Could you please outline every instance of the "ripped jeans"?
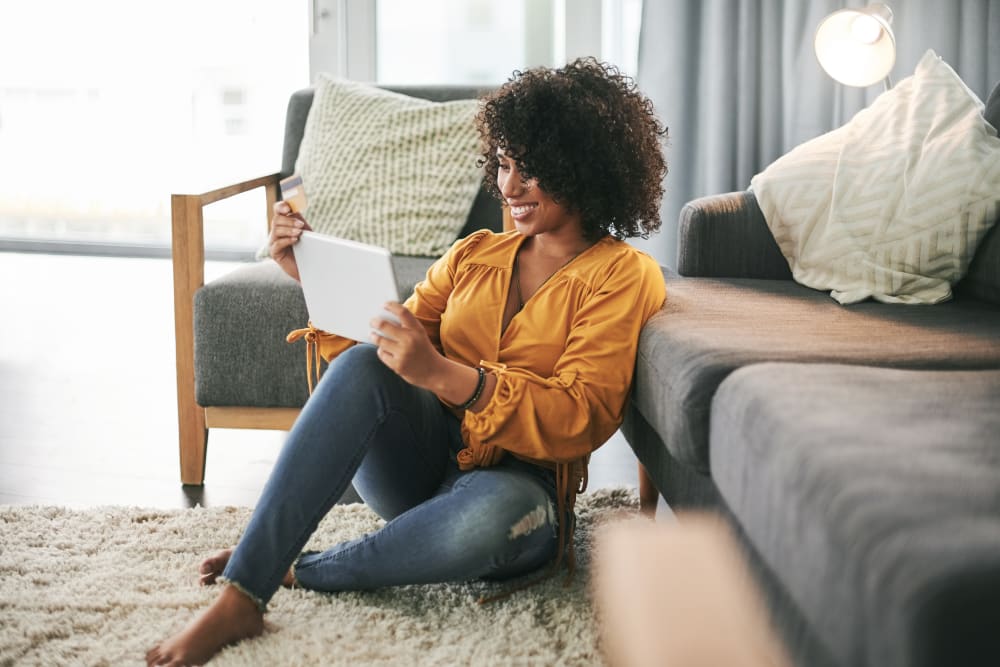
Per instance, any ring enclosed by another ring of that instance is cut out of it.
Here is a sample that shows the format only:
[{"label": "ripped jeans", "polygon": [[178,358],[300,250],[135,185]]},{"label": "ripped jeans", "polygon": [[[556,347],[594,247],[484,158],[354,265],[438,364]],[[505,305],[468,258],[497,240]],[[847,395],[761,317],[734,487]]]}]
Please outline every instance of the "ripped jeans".
[{"label": "ripped jeans", "polygon": [[[293,563],[296,582],[304,588],[321,591],[364,590],[396,585],[460,581],[482,578],[506,579],[537,569],[555,557],[558,543],[554,473],[508,456],[495,467],[461,472],[454,459],[462,445],[459,420],[429,391],[410,385],[377,359],[374,345],[362,344],[348,349],[332,362],[292,428],[245,531],[223,572],[223,579],[237,586],[264,609]],[[300,553],[320,522],[353,480],[357,492],[387,523],[379,530],[321,552]]]}]

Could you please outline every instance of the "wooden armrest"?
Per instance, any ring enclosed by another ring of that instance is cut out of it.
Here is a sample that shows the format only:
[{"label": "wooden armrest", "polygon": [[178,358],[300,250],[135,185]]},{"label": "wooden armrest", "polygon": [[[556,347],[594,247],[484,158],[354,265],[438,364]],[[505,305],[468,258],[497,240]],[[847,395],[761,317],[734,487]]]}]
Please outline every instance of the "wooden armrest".
[{"label": "wooden armrest", "polygon": [[267,208],[264,220],[269,224],[272,208],[278,197],[279,173],[273,173],[197,194],[171,194],[172,230],[172,250],[175,296],[175,316],[179,305],[191,308],[190,300],[196,290],[202,286],[204,281],[204,207],[208,205],[263,186],[266,191]]},{"label": "wooden armrest", "polygon": [[[198,194],[175,194],[171,197],[195,198],[204,206],[259,187],[272,187],[276,193],[279,180],[279,173],[274,173],[251,179]],[[267,216],[270,217],[270,209]]]},{"label": "wooden armrest", "polygon": [[191,335],[191,312],[193,294],[204,284],[204,206],[261,187],[266,189],[267,209],[265,219],[269,225],[272,208],[278,196],[279,173],[273,173],[265,176],[251,179],[198,194],[171,194],[172,232],[172,252],[175,302],[175,321],[178,337],[177,345],[182,345],[180,328],[183,323],[187,337]]}]

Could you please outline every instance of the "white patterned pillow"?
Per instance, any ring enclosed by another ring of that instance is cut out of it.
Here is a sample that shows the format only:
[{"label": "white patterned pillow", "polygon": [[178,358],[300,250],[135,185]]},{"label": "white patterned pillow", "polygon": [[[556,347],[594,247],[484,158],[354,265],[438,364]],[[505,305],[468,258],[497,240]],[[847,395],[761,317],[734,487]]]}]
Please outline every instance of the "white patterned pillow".
[{"label": "white patterned pillow", "polygon": [[439,103],[407,96],[363,84],[321,76],[317,83],[296,163],[308,199],[307,218],[315,231],[385,247],[396,254],[438,257],[450,247],[465,223],[481,184],[482,172],[477,166],[478,134],[473,123],[479,102],[473,99]]},{"label": "white patterned pillow", "polygon": [[982,116],[983,104],[933,51],[926,52],[914,72],[853,117],[845,126],[798,146],[752,179],[751,185],[769,227],[798,282],[817,289],[831,290],[831,296],[844,305],[870,298],[889,303],[935,303],[951,298],[951,286],[965,274],[978,244],[1000,214],[1000,138]]}]

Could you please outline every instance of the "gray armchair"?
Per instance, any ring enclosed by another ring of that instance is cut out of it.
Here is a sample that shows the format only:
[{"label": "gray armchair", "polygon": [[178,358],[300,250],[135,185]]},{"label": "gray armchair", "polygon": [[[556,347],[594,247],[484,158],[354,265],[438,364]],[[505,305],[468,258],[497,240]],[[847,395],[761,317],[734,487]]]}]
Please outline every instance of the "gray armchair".
[{"label": "gray armchair", "polygon": [[[209,428],[247,428],[288,430],[307,398],[305,361],[302,347],[285,343],[286,332],[305,325],[307,314],[300,287],[271,260],[251,263],[205,285],[204,280],[204,206],[258,188],[265,188],[267,210],[262,212],[264,225],[270,220],[273,204],[279,199],[279,180],[293,172],[313,96],[312,88],[293,93],[288,104],[281,171],[200,194],[172,194],[171,201],[180,468],[183,485],[203,485]],[[504,228],[501,204],[481,189],[458,238],[483,227],[498,231]],[[394,260],[401,295],[409,295],[435,257],[396,256]],[[442,87],[396,87],[393,91],[435,101],[475,98],[483,91],[468,87],[446,86]]]}]

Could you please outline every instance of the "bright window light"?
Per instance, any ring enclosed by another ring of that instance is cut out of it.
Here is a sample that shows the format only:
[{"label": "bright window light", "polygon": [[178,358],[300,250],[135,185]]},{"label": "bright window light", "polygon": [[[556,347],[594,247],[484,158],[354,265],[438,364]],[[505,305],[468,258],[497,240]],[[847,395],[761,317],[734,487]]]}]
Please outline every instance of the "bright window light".
[{"label": "bright window light", "polygon": [[[279,3],[268,0],[179,0],[168,3],[138,3],[128,0],[52,1],[5,3],[0,11],[0,218],[0,238],[170,245],[169,194],[187,190],[208,189],[275,171],[280,165],[285,110],[290,92],[308,85],[308,22],[306,2]],[[263,234],[263,195],[224,208],[208,207],[218,221],[207,225],[208,244],[249,247]]]},{"label": "bright window light", "polygon": [[[544,21],[544,13],[536,10],[552,4],[544,0],[535,0],[536,12],[529,14],[526,0],[498,3],[493,0],[377,0],[377,35],[376,44],[377,82],[389,84],[450,84],[495,85],[506,80],[514,69],[524,68],[526,36],[533,28],[528,23],[529,16],[537,23]],[[546,40],[551,38],[551,17],[543,27]]]}]

